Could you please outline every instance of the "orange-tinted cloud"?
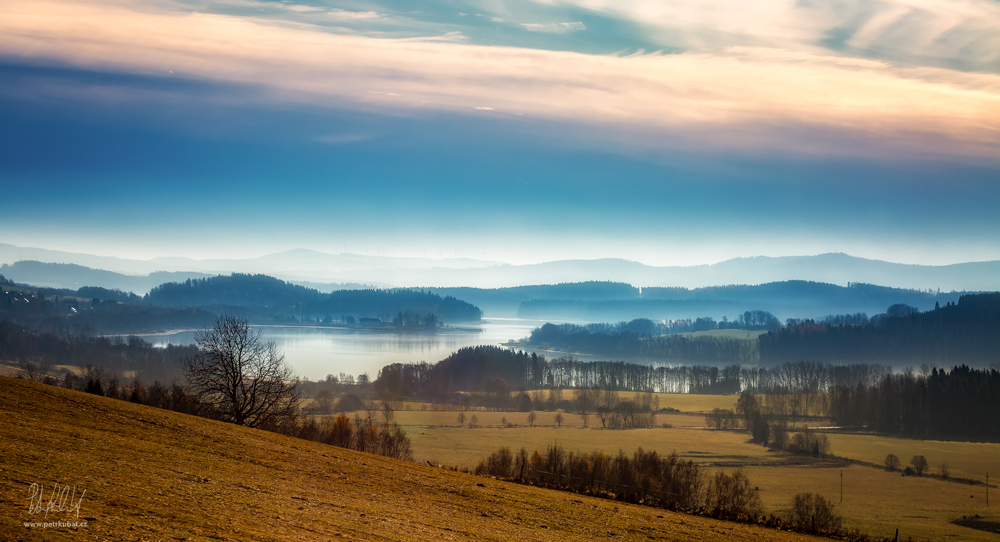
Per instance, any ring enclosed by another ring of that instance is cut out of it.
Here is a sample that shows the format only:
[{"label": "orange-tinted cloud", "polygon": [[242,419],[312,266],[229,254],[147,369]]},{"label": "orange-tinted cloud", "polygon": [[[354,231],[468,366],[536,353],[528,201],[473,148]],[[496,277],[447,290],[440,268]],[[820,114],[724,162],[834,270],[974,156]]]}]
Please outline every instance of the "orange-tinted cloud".
[{"label": "orange-tinted cloud", "polygon": [[429,110],[540,119],[633,135],[649,145],[675,145],[826,153],[883,152],[866,144],[846,151],[803,139],[803,131],[829,132],[894,149],[993,159],[1000,154],[1000,76],[935,68],[898,67],[882,62],[802,52],[773,47],[730,47],[718,51],[677,54],[600,55],[510,47],[480,46],[435,39],[385,39],[332,33],[320,27],[240,17],[143,8],[141,3],[40,0],[7,0],[0,5],[0,56],[32,62],[160,76],[178,76],[267,88],[272,99],[401,113]]}]

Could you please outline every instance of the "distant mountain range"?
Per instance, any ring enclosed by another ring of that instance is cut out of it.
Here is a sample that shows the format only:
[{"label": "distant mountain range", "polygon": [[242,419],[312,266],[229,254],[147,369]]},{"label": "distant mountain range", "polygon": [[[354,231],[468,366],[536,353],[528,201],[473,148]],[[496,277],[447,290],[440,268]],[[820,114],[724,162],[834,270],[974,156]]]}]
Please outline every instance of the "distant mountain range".
[{"label": "distant mountain range", "polygon": [[[265,274],[324,291],[338,289],[346,284],[386,287],[457,287],[498,288],[528,285],[597,281],[621,282],[643,287],[653,286],[694,288],[736,284],[762,284],[781,281],[798,280],[844,285],[855,282],[876,284],[909,289],[953,291],[992,291],[1000,289],[1000,261],[972,262],[938,266],[901,264],[831,253],[810,256],[737,258],[710,265],[686,266],[652,266],[620,259],[566,260],[527,265],[516,265],[469,259],[402,258],[348,254],[328,254],[302,249],[247,259],[196,260],[187,258],[158,258],[150,260],[131,260],[0,244],[0,273],[20,282],[38,283],[42,279],[32,274],[38,270],[19,260],[72,264],[118,273],[122,278],[105,275],[100,279],[108,282],[88,284],[143,293],[160,282],[236,272]],[[78,268],[66,267],[45,276],[45,285],[70,288],[92,281]],[[169,279],[136,280],[134,276],[171,271]]]}]

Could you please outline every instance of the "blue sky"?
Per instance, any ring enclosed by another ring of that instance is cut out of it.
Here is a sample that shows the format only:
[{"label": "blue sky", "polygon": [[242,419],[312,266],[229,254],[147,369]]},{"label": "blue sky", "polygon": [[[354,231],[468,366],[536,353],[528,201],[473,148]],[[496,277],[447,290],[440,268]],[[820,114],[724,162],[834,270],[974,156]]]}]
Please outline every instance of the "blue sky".
[{"label": "blue sky", "polygon": [[835,251],[894,261],[934,264],[1000,258],[1000,3],[975,0],[960,4],[935,0],[739,2],[723,0],[669,2],[596,0],[391,2],[265,2],[253,1],[9,0],[0,7],[0,182],[7,197],[0,220],[0,242],[135,258],[170,255],[241,257],[296,248],[405,256],[460,256],[523,263],[569,258],[617,257],[664,265],[710,263],[738,256],[808,254]]}]

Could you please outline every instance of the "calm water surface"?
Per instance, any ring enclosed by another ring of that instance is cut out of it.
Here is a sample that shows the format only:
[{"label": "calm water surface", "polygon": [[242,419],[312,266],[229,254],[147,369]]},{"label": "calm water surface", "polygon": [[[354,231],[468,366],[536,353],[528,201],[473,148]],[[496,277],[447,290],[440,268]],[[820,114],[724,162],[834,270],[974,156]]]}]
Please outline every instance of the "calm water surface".
[{"label": "calm water surface", "polygon": [[[407,332],[292,326],[261,326],[265,338],[274,341],[284,354],[286,360],[301,377],[313,380],[322,379],[328,374],[337,375],[342,372],[356,376],[366,372],[374,380],[383,366],[393,363],[425,362],[432,363],[437,362],[463,347],[482,345],[501,345],[509,340],[527,337],[533,329],[545,323],[545,321],[493,318],[487,318],[480,324],[466,328],[446,330],[436,333]],[[175,332],[144,337],[155,346],[164,347],[169,344],[179,345],[194,344],[194,331]]]}]

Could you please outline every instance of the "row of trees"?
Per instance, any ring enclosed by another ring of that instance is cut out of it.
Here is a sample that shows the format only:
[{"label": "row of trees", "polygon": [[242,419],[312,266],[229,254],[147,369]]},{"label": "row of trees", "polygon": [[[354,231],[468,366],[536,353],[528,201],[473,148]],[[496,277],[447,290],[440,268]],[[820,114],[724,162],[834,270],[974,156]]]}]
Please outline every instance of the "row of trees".
[{"label": "row of trees", "polygon": [[709,479],[693,461],[684,461],[675,453],[663,457],[654,451],[647,452],[640,448],[629,455],[620,450],[617,455],[608,455],[601,451],[590,453],[573,453],[554,443],[543,454],[536,450],[530,454],[523,448],[515,453],[505,446],[481,461],[475,470],[476,474],[529,483],[569,488],[579,492],[608,495],[622,500],[684,508],[708,507],[718,509],[730,515],[758,513],[760,506],[759,500],[742,471],[737,471],[730,475],[721,473]]},{"label": "row of trees", "polygon": [[[555,488],[653,506],[702,512],[717,518],[755,520],[761,512],[761,503],[757,490],[743,471],[739,469],[729,473],[722,470],[710,475],[691,462],[681,459],[675,452],[665,456],[639,448],[629,455],[620,450],[616,456],[599,451],[588,453],[575,453],[553,444],[543,454],[537,450],[530,453],[524,447],[515,452],[505,446],[480,461],[473,473],[478,475]],[[840,531],[841,517],[835,512],[833,502],[818,494],[804,493],[793,496],[788,519],[791,524],[784,524],[772,517],[767,524],[787,528],[792,527],[815,533],[823,532],[846,535]]]},{"label": "row of trees", "polygon": [[836,365],[814,362],[785,363],[771,368],[754,366],[729,365],[721,367],[703,365],[687,366],[656,366],[618,361],[582,361],[569,358],[547,359],[536,354],[492,346],[462,348],[437,364],[393,364],[382,368],[374,384],[379,394],[400,397],[406,396],[424,398],[433,402],[464,401],[468,397],[460,392],[475,392],[478,405],[503,410],[528,410],[542,408],[537,405],[525,404],[524,398],[512,397],[513,390],[550,388],[602,389],[666,393],[737,393],[749,391],[758,393],[776,391],[780,401],[793,394],[801,396],[788,407],[790,417],[820,409],[814,403],[821,394],[839,387],[870,386],[892,372],[888,366],[869,364]]}]

